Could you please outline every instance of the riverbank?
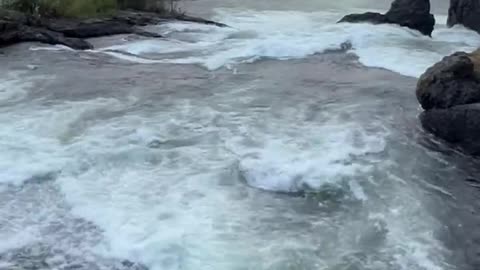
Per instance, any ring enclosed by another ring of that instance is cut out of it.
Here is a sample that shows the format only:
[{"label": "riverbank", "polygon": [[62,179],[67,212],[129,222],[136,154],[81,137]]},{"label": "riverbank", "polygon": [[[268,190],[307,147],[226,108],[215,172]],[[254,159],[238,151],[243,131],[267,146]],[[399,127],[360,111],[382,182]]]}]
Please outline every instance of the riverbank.
[{"label": "riverbank", "polygon": [[84,50],[87,49],[93,49],[93,45],[84,39],[113,35],[124,34],[133,34],[153,38],[163,38],[158,33],[150,32],[143,30],[142,27],[170,21],[184,21],[210,25],[214,25],[220,27],[227,27],[224,24],[201,18],[189,16],[184,14],[170,13],[157,13],[138,11],[130,11],[126,10],[118,11],[113,14],[92,18],[73,18],[39,17],[30,15],[10,10],[0,10],[0,48],[22,42],[37,42],[55,45],[64,45],[74,49]]}]

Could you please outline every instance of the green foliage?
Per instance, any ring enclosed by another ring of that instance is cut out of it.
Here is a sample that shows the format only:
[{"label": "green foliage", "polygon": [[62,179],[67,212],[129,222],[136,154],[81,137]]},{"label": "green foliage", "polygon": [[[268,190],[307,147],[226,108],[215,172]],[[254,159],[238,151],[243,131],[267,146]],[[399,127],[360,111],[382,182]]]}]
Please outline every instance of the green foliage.
[{"label": "green foliage", "polygon": [[31,14],[42,16],[54,16],[77,17],[83,17],[107,14],[119,9],[131,9],[143,11],[147,11],[165,13],[175,12],[176,8],[175,2],[178,0],[0,0],[0,6],[5,8],[12,9]]},{"label": "green foliage", "polygon": [[37,12],[38,11],[38,7],[40,3],[40,0],[4,0],[2,1],[1,2],[2,6],[8,9],[13,9],[32,14]]},{"label": "green foliage", "polygon": [[117,9],[117,5],[116,0],[57,0],[54,6],[57,8],[56,13],[61,16],[72,17],[77,17],[94,16],[98,14],[103,14],[107,13],[112,12]]}]

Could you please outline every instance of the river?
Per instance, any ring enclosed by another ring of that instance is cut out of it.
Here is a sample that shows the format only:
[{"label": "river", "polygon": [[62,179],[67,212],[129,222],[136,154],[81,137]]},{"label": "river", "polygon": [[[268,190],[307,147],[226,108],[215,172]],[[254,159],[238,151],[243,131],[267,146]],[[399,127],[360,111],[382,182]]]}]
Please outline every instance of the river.
[{"label": "river", "polygon": [[168,37],[158,40],[121,36],[95,39],[96,50],[81,52],[53,46],[22,44],[2,50],[0,57],[0,270],[33,269],[132,270],[480,270],[480,162],[448,146],[421,130],[417,116],[421,111],[414,95],[416,80],[428,66],[456,50],[473,51],[480,43],[480,35],[461,27],[445,28],[447,0],[432,3],[438,24],[432,38],[422,36],[417,32],[391,25],[335,24],[345,14],[357,11],[386,9],[389,1],[240,1],[199,0],[182,4],[182,9],[229,24],[226,28],[179,22],[147,27]]}]

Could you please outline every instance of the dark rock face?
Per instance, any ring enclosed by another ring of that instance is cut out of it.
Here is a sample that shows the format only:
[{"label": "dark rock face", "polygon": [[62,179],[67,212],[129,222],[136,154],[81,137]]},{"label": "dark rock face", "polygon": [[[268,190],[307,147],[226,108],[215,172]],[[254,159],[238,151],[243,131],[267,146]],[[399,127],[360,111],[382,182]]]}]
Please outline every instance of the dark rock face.
[{"label": "dark rock face", "polygon": [[93,47],[91,44],[84,40],[76,38],[70,38],[56,32],[55,32],[40,28],[25,28],[17,33],[18,42],[39,42],[54,45],[58,44],[67,46],[71,48],[81,50],[92,49]]},{"label": "dark rock face", "polygon": [[470,54],[459,52],[447,57],[427,70],[420,78],[416,90],[417,98],[422,106],[426,111],[421,114],[420,119],[422,124],[425,129],[448,142],[453,143],[461,147],[468,153],[476,155],[480,155],[480,50]]},{"label": "dark rock face", "polygon": [[19,24],[15,22],[7,21],[0,21],[0,46],[5,46],[21,42],[38,42],[55,45],[58,44],[64,45],[76,49],[83,50],[87,49],[91,49],[92,47],[89,43],[81,39],[65,37],[63,34],[48,30],[43,28],[33,27],[28,26]]},{"label": "dark rock face", "polygon": [[447,23],[450,27],[457,24],[461,24],[468,28],[476,31],[480,33],[480,1],[476,0],[450,0],[450,6],[448,14],[448,19]]},{"label": "dark rock face", "polygon": [[385,14],[369,12],[361,14],[351,14],[344,17],[338,22],[366,22],[376,24],[387,23],[394,24],[420,31],[422,34],[430,36],[433,31],[435,23],[434,16],[430,12],[430,4],[429,0],[395,0],[392,4],[390,10]]},{"label": "dark rock face", "polygon": [[123,22],[110,20],[102,20],[82,21],[78,22],[69,20],[53,20],[45,23],[45,24],[49,30],[61,33],[67,37],[82,38],[89,38],[113,35],[120,34],[129,34],[135,32],[132,26]]},{"label": "dark rock face", "polygon": [[399,25],[420,31],[422,34],[430,36],[434,29],[435,21],[433,14],[430,14],[430,0],[395,0],[392,4],[391,8],[385,15],[389,23],[399,24]]},{"label": "dark rock face", "polygon": [[455,144],[463,148],[467,153],[475,155],[480,155],[480,106],[479,102],[474,104],[455,106],[449,109],[435,109],[423,112],[420,116],[421,123],[425,129],[448,142]]},{"label": "dark rock face", "polygon": [[434,108],[439,109],[444,109],[459,105],[475,103],[480,101],[480,81],[475,70],[475,66],[471,57],[467,53],[459,52],[444,58],[444,59],[428,69],[420,78],[417,85],[416,95],[418,100],[424,109],[429,110]]}]

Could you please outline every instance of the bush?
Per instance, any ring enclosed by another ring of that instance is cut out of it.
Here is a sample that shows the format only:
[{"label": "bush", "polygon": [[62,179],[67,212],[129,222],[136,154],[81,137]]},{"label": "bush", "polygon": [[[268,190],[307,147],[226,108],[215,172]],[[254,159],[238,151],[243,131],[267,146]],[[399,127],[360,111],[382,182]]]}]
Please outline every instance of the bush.
[{"label": "bush", "polygon": [[40,4],[40,0],[4,0],[0,2],[3,8],[4,7],[8,9],[12,9],[32,14],[36,13]]},{"label": "bush", "polygon": [[118,0],[118,5],[120,9],[130,9],[143,11],[147,11],[161,13],[173,13],[178,12],[178,9],[176,3],[179,0]]},{"label": "bush", "polygon": [[[103,14],[112,12],[117,9],[117,5],[116,0],[57,0],[55,5],[52,5],[57,8],[55,13],[60,16],[73,17],[77,17],[94,16],[98,14]],[[47,2],[52,2],[51,0]]]}]

